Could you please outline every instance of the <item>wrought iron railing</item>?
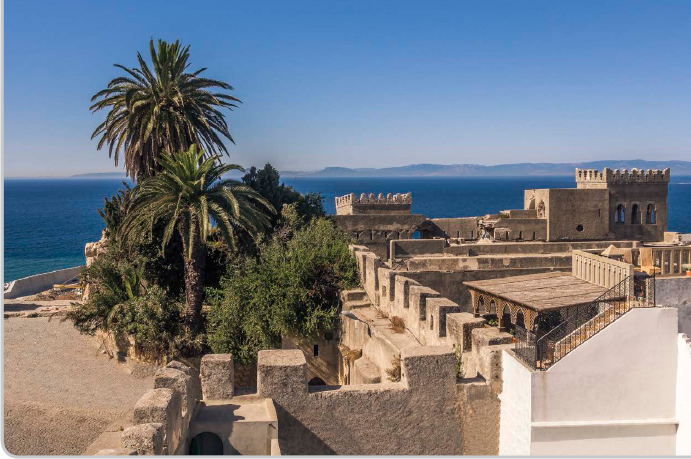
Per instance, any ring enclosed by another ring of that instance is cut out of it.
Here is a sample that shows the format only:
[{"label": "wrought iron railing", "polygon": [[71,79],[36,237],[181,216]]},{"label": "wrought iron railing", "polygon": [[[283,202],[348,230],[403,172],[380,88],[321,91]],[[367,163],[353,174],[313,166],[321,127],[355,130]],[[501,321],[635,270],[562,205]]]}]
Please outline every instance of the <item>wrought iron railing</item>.
[{"label": "wrought iron railing", "polygon": [[633,308],[655,307],[655,277],[645,277],[629,276],[589,304],[567,308],[559,311],[561,322],[554,327],[546,331],[537,330],[533,333],[517,325],[515,333],[516,345],[513,351],[515,355],[535,370],[546,370],[589,338],[593,336]]}]

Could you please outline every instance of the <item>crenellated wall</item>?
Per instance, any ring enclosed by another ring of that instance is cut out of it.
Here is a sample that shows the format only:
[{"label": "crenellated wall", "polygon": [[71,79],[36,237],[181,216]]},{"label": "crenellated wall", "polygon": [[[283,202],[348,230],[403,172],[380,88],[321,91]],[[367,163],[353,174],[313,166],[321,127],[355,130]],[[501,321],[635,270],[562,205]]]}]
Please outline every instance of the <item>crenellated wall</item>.
[{"label": "crenellated wall", "polygon": [[376,197],[374,193],[367,194],[363,193],[358,197],[353,193],[339,197],[335,197],[336,215],[389,214],[410,214],[412,202],[412,194],[409,192],[404,194],[400,193],[393,194],[389,193],[385,196],[380,192]]},{"label": "crenellated wall", "polygon": [[283,454],[328,454],[369,455],[416,454],[420,455],[461,454],[462,439],[458,432],[457,410],[455,400],[456,377],[454,373],[454,355],[450,347],[416,347],[403,350],[401,358],[401,381],[397,383],[355,385],[335,387],[308,387],[305,382],[306,362],[300,351],[260,351],[258,358],[258,396],[272,399],[276,405],[279,425],[279,440]]}]

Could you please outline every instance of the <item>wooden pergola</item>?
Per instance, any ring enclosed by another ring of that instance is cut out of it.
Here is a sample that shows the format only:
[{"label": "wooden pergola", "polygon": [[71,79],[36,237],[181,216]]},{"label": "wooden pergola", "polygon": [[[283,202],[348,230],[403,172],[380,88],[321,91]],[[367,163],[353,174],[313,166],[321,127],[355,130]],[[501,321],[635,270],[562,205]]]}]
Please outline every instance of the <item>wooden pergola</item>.
[{"label": "wooden pergola", "polygon": [[504,316],[508,314],[512,323],[523,327],[533,332],[538,315],[584,305],[588,305],[605,293],[608,289],[577,278],[568,273],[558,272],[550,272],[540,274],[526,275],[478,281],[470,281],[464,283],[470,290],[473,313],[477,316],[485,314],[496,314],[498,318],[500,327],[506,328]]}]

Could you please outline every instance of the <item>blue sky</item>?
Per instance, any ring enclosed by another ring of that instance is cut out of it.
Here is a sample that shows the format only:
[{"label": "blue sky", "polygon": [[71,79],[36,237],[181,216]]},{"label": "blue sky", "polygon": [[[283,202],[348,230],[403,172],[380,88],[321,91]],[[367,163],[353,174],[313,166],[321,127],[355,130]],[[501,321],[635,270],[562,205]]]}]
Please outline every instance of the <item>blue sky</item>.
[{"label": "blue sky", "polygon": [[136,51],[146,52],[149,38],[178,39],[191,46],[193,68],[208,67],[207,76],[229,81],[244,104],[226,116],[237,145],[230,147],[230,161],[246,166],[270,163],[283,170],[311,170],[327,166],[377,167],[418,163],[469,163],[564,162],[603,159],[691,159],[691,1],[417,1],[123,1],[51,1],[5,0],[4,90],[5,176],[63,176],[76,173],[117,171],[105,151],[97,151],[89,136],[104,115],[89,113],[89,98],[120,72],[111,64],[135,65]]}]

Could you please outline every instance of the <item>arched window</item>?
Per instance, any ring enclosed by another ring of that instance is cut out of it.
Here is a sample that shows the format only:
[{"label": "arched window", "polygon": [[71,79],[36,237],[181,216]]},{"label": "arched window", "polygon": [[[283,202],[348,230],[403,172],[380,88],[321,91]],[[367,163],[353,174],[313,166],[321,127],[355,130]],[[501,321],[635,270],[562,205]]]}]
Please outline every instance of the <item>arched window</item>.
[{"label": "arched window", "polygon": [[649,204],[647,207],[646,214],[646,218],[645,220],[646,224],[656,224],[656,215],[655,208],[653,204]]},{"label": "arched window", "polygon": [[625,222],[625,210],[623,204],[619,204],[616,209],[615,214],[615,224],[624,224]]},{"label": "arched window", "polygon": [[520,327],[525,328],[525,324],[523,312],[521,311],[519,311],[516,316],[516,321],[515,325]]},{"label": "arched window", "polygon": [[634,204],[632,205],[631,214],[631,224],[640,224],[641,220],[641,214],[640,209],[638,204]]}]

